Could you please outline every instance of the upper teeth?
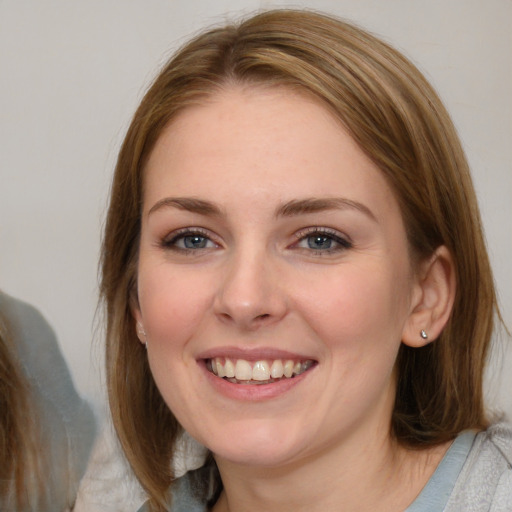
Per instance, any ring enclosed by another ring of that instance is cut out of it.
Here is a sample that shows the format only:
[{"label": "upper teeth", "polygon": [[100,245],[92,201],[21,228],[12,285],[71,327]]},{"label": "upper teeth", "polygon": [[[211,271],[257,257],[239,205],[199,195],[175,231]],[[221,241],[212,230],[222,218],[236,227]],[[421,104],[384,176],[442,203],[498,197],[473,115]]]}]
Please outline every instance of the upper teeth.
[{"label": "upper teeth", "polygon": [[277,359],[270,362],[266,360],[261,360],[252,362],[242,359],[233,360],[228,358],[215,358],[210,360],[211,369],[214,374],[220,377],[233,378],[240,381],[267,381],[271,379],[279,379],[283,377],[289,378],[293,376],[301,374],[312,366],[313,360],[299,361]]}]

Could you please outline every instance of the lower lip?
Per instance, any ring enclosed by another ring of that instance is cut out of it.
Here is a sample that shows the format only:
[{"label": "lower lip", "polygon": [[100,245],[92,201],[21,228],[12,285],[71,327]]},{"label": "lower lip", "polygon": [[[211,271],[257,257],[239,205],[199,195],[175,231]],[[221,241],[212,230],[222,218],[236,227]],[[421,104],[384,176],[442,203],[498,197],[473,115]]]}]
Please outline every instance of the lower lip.
[{"label": "lower lip", "polygon": [[203,360],[201,365],[208,381],[215,390],[228,398],[243,401],[262,401],[276,398],[288,392],[303,382],[314,369],[315,365],[303,373],[292,378],[285,378],[276,382],[267,384],[237,384],[218,377],[208,370]]}]

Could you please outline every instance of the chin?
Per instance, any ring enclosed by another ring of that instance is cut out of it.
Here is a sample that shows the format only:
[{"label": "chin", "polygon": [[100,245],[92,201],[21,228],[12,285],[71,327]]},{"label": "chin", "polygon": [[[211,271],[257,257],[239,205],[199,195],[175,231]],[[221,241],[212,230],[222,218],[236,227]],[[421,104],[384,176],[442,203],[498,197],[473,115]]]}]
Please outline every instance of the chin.
[{"label": "chin", "polygon": [[268,424],[264,425],[249,425],[245,422],[241,425],[237,425],[233,428],[225,428],[222,433],[222,438],[208,444],[215,457],[228,461],[233,464],[238,464],[246,466],[277,467],[285,465],[300,456],[304,451],[306,446],[311,445],[304,439],[299,439],[290,433],[290,429],[277,427]]}]

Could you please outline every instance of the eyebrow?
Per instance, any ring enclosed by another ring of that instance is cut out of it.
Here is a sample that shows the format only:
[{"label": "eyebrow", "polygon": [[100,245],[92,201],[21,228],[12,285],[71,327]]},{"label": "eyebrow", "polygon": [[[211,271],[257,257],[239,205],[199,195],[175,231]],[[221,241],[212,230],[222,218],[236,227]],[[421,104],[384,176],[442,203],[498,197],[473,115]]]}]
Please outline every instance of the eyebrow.
[{"label": "eyebrow", "polygon": [[375,221],[377,220],[372,211],[362,203],[344,198],[308,198],[306,199],[294,200],[290,201],[279,207],[276,213],[276,217],[283,216],[288,217],[331,210],[339,210],[354,209],[364,214]]},{"label": "eyebrow", "polygon": [[[341,210],[352,209],[361,212],[373,220],[377,220],[372,211],[366,206],[359,202],[344,198],[308,198],[304,199],[298,199],[289,201],[276,209],[275,217],[290,217],[320,212],[330,210]],[[170,207],[195,213],[206,216],[222,216],[222,211],[218,206],[211,202],[202,199],[190,197],[167,197],[156,202],[151,208],[147,214],[150,215],[156,211],[166,207]]]},{"label": "eyebrow", "polygon": [[171,207],[207,216],[221,216],[221,210],[214,204],[208,201],[196,198],[180,197],[172,198],[174,197],[169,197],[160,200],[153,205],[147,214],[149,215],[158,210],[165,207]]}]

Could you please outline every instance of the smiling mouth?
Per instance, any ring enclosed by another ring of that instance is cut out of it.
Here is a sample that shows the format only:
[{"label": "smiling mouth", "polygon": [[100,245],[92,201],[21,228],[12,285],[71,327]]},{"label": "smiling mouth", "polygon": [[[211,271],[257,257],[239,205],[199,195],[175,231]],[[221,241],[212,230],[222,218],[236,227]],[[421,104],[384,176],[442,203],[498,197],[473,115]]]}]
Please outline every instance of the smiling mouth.
[{"label": "smiling mouth", "polygon": [[277,359],[273,360],[267,360],[249,361],[242,359],[234,359],[218,357],[206,360],[206,369],[218,377],[235,384],[256,385],[269,384],[296,377],[304,373],[313,367],[317,362],[310,359],[306,360],[296,361],[290,359],[286,360]]}]

